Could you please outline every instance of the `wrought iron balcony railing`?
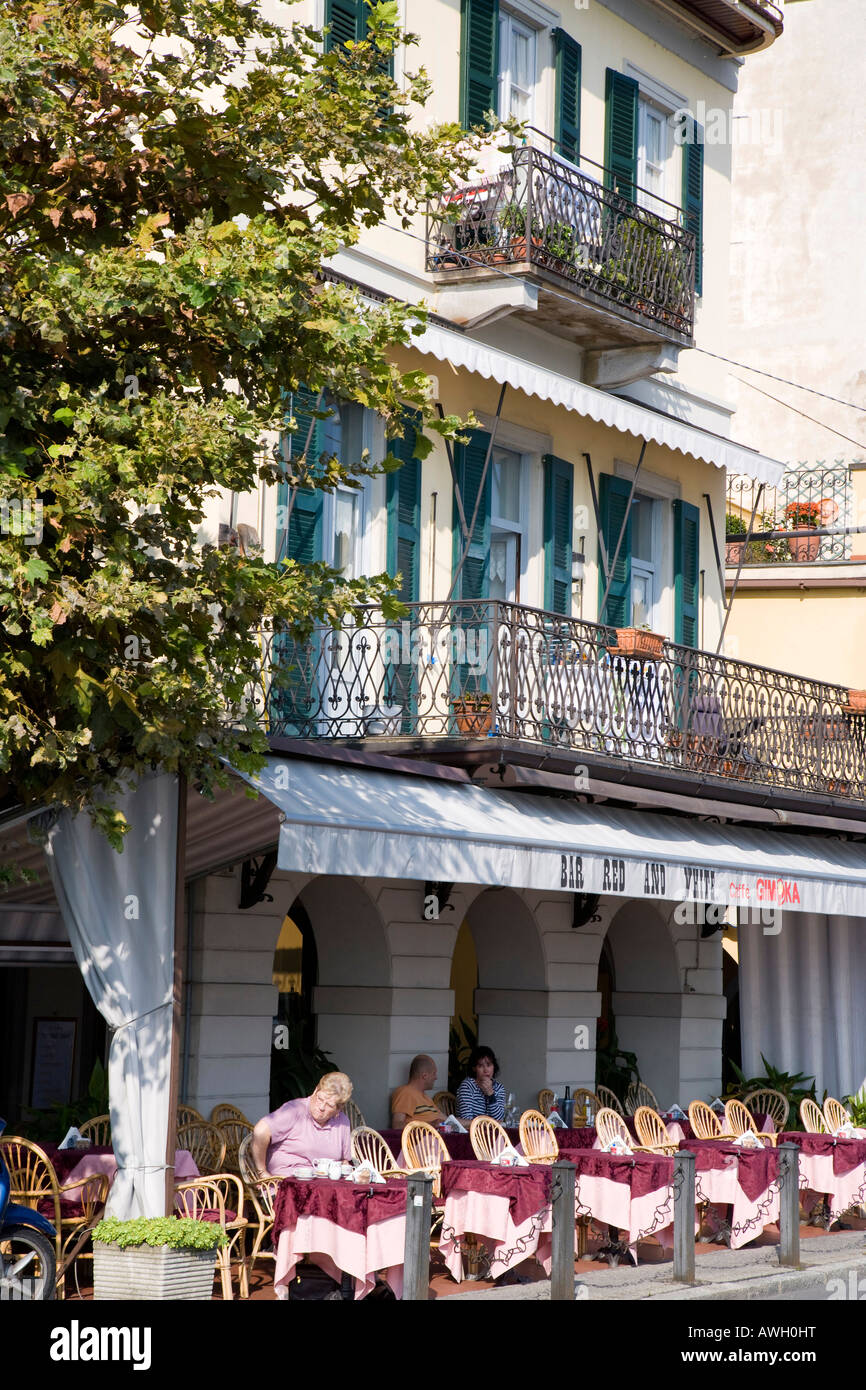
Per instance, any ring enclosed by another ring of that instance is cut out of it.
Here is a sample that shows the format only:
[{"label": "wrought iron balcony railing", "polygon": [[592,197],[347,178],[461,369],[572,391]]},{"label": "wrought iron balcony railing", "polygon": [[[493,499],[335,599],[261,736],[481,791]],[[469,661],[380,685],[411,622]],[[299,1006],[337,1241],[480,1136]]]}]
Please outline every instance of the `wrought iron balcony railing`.
[{"label": "wrought iron balcony railing", "polygon": [[357,627],[317,630],[307,642],[270,634],[265,643],[260,703],[271,735],[324,740],[450,743],[493,739],[618,763],[627,762],[743,783],[851,798],[866,797],[866,713],[857,708],[856,695],[847,689],[666,642],[658,659],[639,659],[616,651],[617,629],[515,605],[491,601],[475,603],[415,604],[403,622],[388,622],[371,610]]},{"label": "wrought iron balcony railing", "polygon": [[668,217],[646,209],[554,154],[527,145],[513,153],[512,164],[496,178],[446,194],[428,208],[427,269],[446,274],[474,268],[527,262],[572,282],[579,291],[610,308],[627,311],[669,335],[691,340],[694,321],[695,238],[673,206]]},{"label": "wrought iron balcony railing", "polygon": [[[764,488],[758,497],[759,483],[744,475],[729,475],[727,485],[726,562],[730,566],[765,564],[842,562],[850,560],[852,551],[850,528],[854,512],[854,495],[849,466],[841,461],[832,466],[798,467],[786,471],[778,488]],[[757,501],[758,508],[752,529],[753,538],[746,542],[745,536]]]}]

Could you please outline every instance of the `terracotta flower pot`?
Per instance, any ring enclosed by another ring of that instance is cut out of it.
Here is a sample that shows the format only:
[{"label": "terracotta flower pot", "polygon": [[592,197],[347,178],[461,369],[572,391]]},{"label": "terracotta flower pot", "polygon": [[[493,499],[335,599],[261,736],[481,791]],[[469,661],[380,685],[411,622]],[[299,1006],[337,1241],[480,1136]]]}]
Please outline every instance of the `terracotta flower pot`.
[{"label": "terracotta flower pot", "polygon": [[742,562],[746,547],[746,542],[726,542],[726,563],[730,566],[739,566]]},{"label": "terracotta flower pot", "polygon": [[644,659],[658,659],[662,658],[665,639],[664,635],[630,627],[616,630],[618,643],[608,649],[612,654]]},{"label": "terracotta flower pot", "polygon": [[866,690],[852,689],[848,689],[848,708],[851,712],[858,713],[866,713]]},{"label": "terracotta flower pot", "polygon": [[484,704],[471,699],[453,701],[453,711],[459,732],[467,736],[482,737],[488,734],[492,726],[492,712],[489,702]]},{"label": "terracotta flower pot", "polygon": [[789,551],[792,557],[796,562],[803,563],[812,562],[817,558],[821,543],[821,538],[810,534],[810,528],[798,528],[799,533],[797,537],[789,537],[787,542]]}]

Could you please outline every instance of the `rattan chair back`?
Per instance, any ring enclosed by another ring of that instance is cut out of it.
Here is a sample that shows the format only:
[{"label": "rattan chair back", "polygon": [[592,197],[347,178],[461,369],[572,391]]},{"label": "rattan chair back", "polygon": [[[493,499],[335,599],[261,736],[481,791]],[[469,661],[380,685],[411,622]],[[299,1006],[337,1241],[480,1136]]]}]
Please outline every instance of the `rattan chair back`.
[{"label": "rattan chair back", "polygon": [[589,1111],[586,1122],[593,1125],[595,1116],[602,1107],[603,1103],[595,1092],[587,1088],[574,1088],[573,1093],[575,1122],[580,1115],[581,1119]]},{"label": "rattan chair back", "polygon": [[497,1121],[487,1116],[477,1116],[470,1122],[469,1133],[473,1151],[478,1160],[491,1162],[507,1147],[511,1147],[505,1128]]},{"label": "rattan chair back", "polygon": [[538,1092],[537,1102],[538,1110],[545,1118],[549,1115],[555,1099],[555,1094],[553,1090],[548,1088],[544,1088]]},{"label": "rattan chair back", "polygon": [[519,1137],[524,1156],[533,1164],[552,1164],[558,1159],[559,1150],[555,1132],[546,1117],[538,1111],[528,1110],[521,1115],[519,1122]]},{"label": "rattan chair back", "polygon": [[622,1103],[613,1091],[609,1088],[603,1085],[597,1085],[596,1092],[599,1101],[600,1107],[612,1109],[623,1117],[624,1113]]},{"label": "rattan chair back", "polygon": [[224,1122],[233,1121],[241,1121],[253,1127],[248,1118],[240,1108],[232,1103],[223,1103],[216,1104],[211,1113],[209,1122],[221,1127]]},{"label": "rattan chair back", "polygon": [[828,1132],[834,1133],[845,1125],[852,1122],[852,1117],[842,1104],[836,1099],[829,1097],[824,1100],[823,1113]]},{"label": "rattan chair back", "polygon": [[[54,1169],[46,1153],[32,1141],[12,1136],[0,1140],[0,1146],[10,1174],[10,1199],[13,1203],[43,1212],[53,1224],[55,1231],[56,1282],[58,1299],[65,1297],[65,1276],[103,1212],[110,1180],[104,1173],[93,1174],[67,1187],[61,1187]],[[72,1215],[62,1207],[62,1194],[67,1190],[74,1192],[79,1211]],[[45,1203],[50,1204],[50,1212],[43,1209]]]},{"label": "rattan chair back", "polygon": [[100,1146],[111,1146],[111,1126],[110,1115],[105,1114],[95,1117],[79,1125],[79,1131],[82,1137],[88,1138],[93,1145]]},{"label": "rattan chair back", "polygon": [[602,1107],[596,1118],[596,1134],[605,1148],[616,1138],[623,1140],[630,1148],[634,1147],[634,1140],[626,1125],[624,1117],[614,1110],[608,1107]]},{"label": "rattan chair back", "polygon": [[227,1144],[222,1130],[206,1121],[201,1120],[178,1125],[177,1133],[177,1148],[190,1152],[202,1177],[223,1172]]},{"label": "rattan chair back", "polygon": [[253,1134],[253,1125],[245,1119],[225,1119],[215,1126],[223,1136],[226,1145],[223,1166],[226,1172],[236,1175],[240,1175],[239,1156],[240,1145],[246,1136]]},{"label": "rattan chair back", "polygon": [[396,1169],[394,1156],[381,1134],[371,1127],[362,1126],[353,1130],[351,1138],[352,1155],[358,1164],[368,1164],[381,1175],[398,1173],[405,1170]]},{"label": "rattan chair back", "polygon": [[353,1100],[350,1099],[342,1104],[342,1110],[348,1119],[350,1126],[353,1131],[359,1128],[366,1127],[366,1121],[359,1107]]},{"label": "rattan chair back", "polygon": [[768,1115],[776,1131],[781,1132],[786,1128],[790,1111],[790,1104],[786,1097],[779,1091],[769,1088],[762,1088],[749,1093],[744,1098],[744,1103],[753,1115],[762,1114]]},{"label": "rattan chair back", "polygon": [[776,1139],[775,1133],[759,1133],[754,1118],[740,1099],[732,1098],[725,1103],[725,1128],[736,1138],[747,1132],[751,1132],[763,1144],[775,1147]]},{"label": "rattan chair back", "polygon": [[647,1106],[640,1106],[635,1113],[634,1121],[640,1144],[644,1147],[652,1149],[660,1153],[672,1154],[677,1151],[678,1145],[671,1140],[663,1121],[655,1110]]},{"label": "rattan chair back", "polygon": [[697,1138],[706,1140],[723,1137],[724,1132],[719,1117],[709,1104],[700,1100],[695,1100],[690,1103],[688,1107],[689,1122],[693,1132]]},{"label": "rattan chair back", "polygon": [[434,1102],[441,1114],[446,1115],[454,1115],[456,1112],[457,1103],[455,1095],[449,1091],[444,1090],[435,1094],[433,1098]]},{"label": "rattan chair back", "polygon": [[809,1097],[801,1101],[799,1109],[802,1122],[807,1133],[824,1133],[828,1132],[824,1116],[820,1108],[814,1100]]},{"label": "rattan chair back", "polygon": [[652,1090],[642,1082],[631,1082],[628,1087],[625,1104],[626,1115],[633,1116],[639,1107],[648,1107],[657,1111],[659,1110],[658,1102]]},{"label": "rattan chair back", "polygon": [[228,1173],[182,1182],[176,1186],[176,1215],[193,1219],[218,1222],[227,1242],[217,1252],[217,1265],[220,1275],[223,1299],[229,1300],[233,1297],[231,1279],[231,1263],[233,1255],[239,1264],[239,1285],[241,1297],[248,1297],[248,1277],[245,1247],[245,1234],[250,1223],[244,1215],[245,1195],[239,1176]]},{"label": "rattan chair back", "polygon": [[186,1103],[180,1101],[177,1106],[177,1124],[181,1125],[193,1122],[200,1122],[207,1123],[202,1115],[195,1109]]},{"label": "rattan chair back", "polygon": [[450,1156],[444,1140],[436,1129],[422,1121],[409,1121],[404,1127],[401,1140],[402,1152],[408,1169],[439,1169],[444,1162],[450,1161]]}]

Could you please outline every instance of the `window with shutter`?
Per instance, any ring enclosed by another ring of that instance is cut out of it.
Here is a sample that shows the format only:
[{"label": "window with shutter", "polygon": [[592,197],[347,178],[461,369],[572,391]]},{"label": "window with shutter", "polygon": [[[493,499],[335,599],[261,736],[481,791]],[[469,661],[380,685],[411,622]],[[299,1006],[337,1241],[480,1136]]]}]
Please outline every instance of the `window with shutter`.
[{"label": "window with shutter", "polygon": [[[455,450],[455,470],[462,497],[467,526],[471,521],[480,494],[477,518],[469,550],[458,579],[454,597],[472,602],[488,598],[489,588],[489,565],[491,498],[491,477],[489,469],[482,490],[481,483],[490,437],[484,430],[471,431],[467,443],[458,445]],[[453,545],[455,570],[459,562],[465,545],[455,501],[453,512]]]},{"label": "window with shutter", "polygon": [[362,0],[327,0],[325,18],[325,23],[330,29],[325,42],[326,52],[349,41],[360,41],[366,36],[366,7]]},{"label": "window with shutter", "polygon": [[499,0],[461,0],[461,59],[460,122],[466,128],[485,124],[486,112],[497,109],[497,92],[499,69]]},{"label": "window with shutter", "polygon": [[[631,517],[629,517],[616,562],[604,611],[600,610],[607,583],[599,551],[599,622],[618,627],[630,626],[631,621]],[[631,487],[627,481],[612,475],[602,474],[599,481],[599,503],[601,532],[604,539],[609,565],[613,560],[623,522],[627,512]]]},{"label": "window with shutter", "polygon": [[699,557],[700,513],[698,508],[679,499],[674,502],[674,640],[681,645],[696,647],[699,640]]},{"label": "window with shutter", "polygon": [[556,102],[555,138],[557,151],[564,157],[579,164],[580,152],[581,51],[581,46],[560,28],[554,30],[555,55]]},{"label": "window with shutter", "polygon": [[[401,573],[401,582],[398,595],[402,602],[409,604],[418,602],[420,585],[420,549],[421,461],[413,456],[416,434],[415,417],[407,414],[404,418],[404,436],[390,441],[389,451],[403,461],[402,468],[387,476],[387,570],[391,574]],[[386,658],[385,704],[390,707],[399,706],[402,710],[401,730],[411,732],[413,715],[417,707],[417,673],[411,659],[407,660],[402,625],[393,623]]]},{"label": "window with shutter", "polygon": [[544,606],[546,610],[567,616],[571,616],[572,582],[573,487],[573,464],[551,455],[546,455],[543,460],[544,478]]},{"label": "window with shutter", "polygon": [[638,133],[638,106],[639,86],[635,80],[608,68],[606,74],[606,116],[605,149],[606,183],[628,199],[635,199],[637,175]]},{"label": "window with shutter", "polygon": [[696,241],[695,278],[695,293],[702,294],[702,218],[704,163],[703,129],[692,120],[688,141],[683,147],[683,186],[682,203],[686,229],[694,232]]}]

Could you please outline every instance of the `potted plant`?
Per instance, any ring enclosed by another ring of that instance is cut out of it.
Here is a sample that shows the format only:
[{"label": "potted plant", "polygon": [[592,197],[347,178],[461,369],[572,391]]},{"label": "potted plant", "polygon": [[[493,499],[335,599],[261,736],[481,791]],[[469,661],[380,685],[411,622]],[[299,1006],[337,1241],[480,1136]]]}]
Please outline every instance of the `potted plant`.
[{"label": "potted plant", "polygon": [[742,516],[736,513],[727,513],[726,518],[726,565],[738,566],[742,563],[746,548],[746,542],[733,540],[730,537],[739,536],[745,536],[749,528]]},{"label": "potted plant", "polygon": [[211,1299],[217,1250],[228,1240],[219,1224],[172,1216],[163,1218],[103,1219],[93,1231],[94,1269],[94,1299],[99,1300],[207,1300]]},{"label": "potted plant", "polygon": [[617,644],[607,647],[611,654],[646,660],[657,660],[662,658],[664,645],[666,639],[664,635],[652,631],[647,624],[636,627],[616,628]]},{"label": "potted plant", "polygon": [[866,713],[866,690],[849,688],[848,693],[848,704],[846,707],[846,712],[853,713]]},{"label": "potted plant", "polygon": [[820,516],[820,503],[795,501],[788,504],[785,509],[787,529],[804,533],[803,538],[795,537],[788,538],[788,547],[793,559],[802,563],[815,561],[821,545],[820,537],[807,535],[809,531],[817,528]]},{"label": "potted plant", "polygon": [[490,695],[485,692],[474,695],[469,695],[453,700],[452,707],[460,734],[479,737],[489,733],[492,725],[492,712]]}]

